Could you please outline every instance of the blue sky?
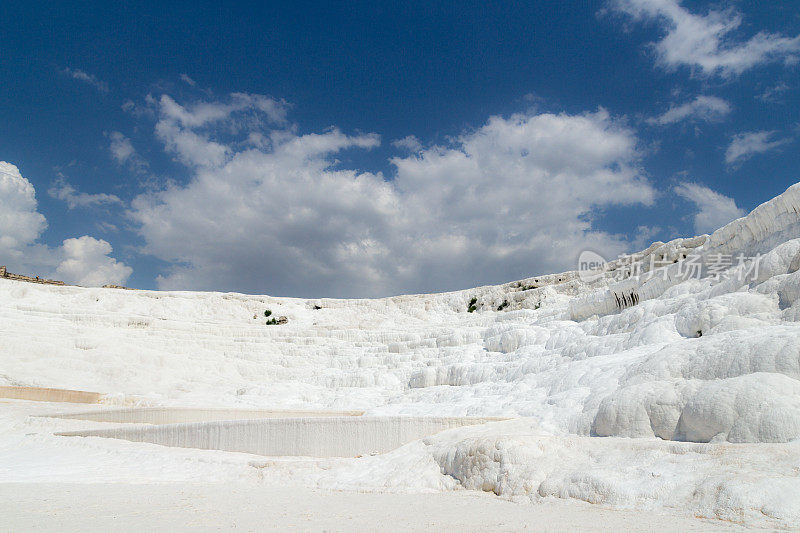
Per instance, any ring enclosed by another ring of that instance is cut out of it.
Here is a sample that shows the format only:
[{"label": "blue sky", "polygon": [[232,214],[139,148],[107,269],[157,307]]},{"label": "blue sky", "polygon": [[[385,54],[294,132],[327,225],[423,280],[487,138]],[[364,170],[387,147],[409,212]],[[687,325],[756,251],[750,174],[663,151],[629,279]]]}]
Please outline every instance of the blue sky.
[{"label": "blue sky", "polygon": [[609,257],[659,241],[711,231],[800,181],[800,76],[800,2],[712,3],[669,0],[612,0],[593,2],[413,2],[171,3],[4,3],[0,9],[0,104],[5,126],[0,135],[0,262],[13,270],[51,276],[82,284],[123,283],[140,288],[228,290],[298,296],[371,296],[463,288],[574,268],[577,253],[589,247]]}]

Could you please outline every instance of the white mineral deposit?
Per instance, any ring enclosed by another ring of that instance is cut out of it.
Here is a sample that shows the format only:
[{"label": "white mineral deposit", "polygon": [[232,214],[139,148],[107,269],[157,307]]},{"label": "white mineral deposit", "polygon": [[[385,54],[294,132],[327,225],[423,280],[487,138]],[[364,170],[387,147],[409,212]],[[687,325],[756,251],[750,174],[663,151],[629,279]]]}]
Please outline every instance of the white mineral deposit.
[{"label": "white mineral deposit", "polygon": [[[412,510],[436,504],[441,516],[466,529],[540,527],[663,529],[785,528],[800,525],[800,184],[796,186],[708,236],[657,243],[630,259],[657,266],[626,276],[623,258],[604,265],[603,275],[584,283],[576,271],[449,293],[400,296],[374,300],[296,299],[226,293],[136,291],[38,284],[0,278],[0,448],[3,529],[23,530],[36,524],[35,509],[43,497],[58,507],[63,524],[88,529],[114,527],[107,515],[140,512],[127,525],[180,523],[190,501],[199,510],[194,522],[207,528],[230,526],[225,509],[240,508],[240,524],[258,528],[260,508],[275,515],[275,527],[369,528],[377,507],[399,527],[425,527]],[[742,257],[718,271],[686,275],[687,265],[722,256]],[[289,319],[285,324],[265,326],[264,310]],[[357,516],[341,517],[341,506],[351,506]],[[85,508],[97,521],[80,523]],[[106,511],[92,511],[100,498]]]}]

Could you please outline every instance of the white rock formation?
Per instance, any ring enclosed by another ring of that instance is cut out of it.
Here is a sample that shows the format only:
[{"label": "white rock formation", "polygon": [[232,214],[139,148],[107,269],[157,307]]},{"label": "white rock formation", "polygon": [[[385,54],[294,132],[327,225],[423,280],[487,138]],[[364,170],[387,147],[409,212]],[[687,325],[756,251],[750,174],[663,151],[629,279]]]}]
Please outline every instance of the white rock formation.
[{"label": "white rock formation", "polygon": [[[626,261],[612,261],[601,278],[585,284],[576,272],[540,276],[509,284],[441,294],[404,296],[375,300],[307,300],[214,293],[134,291],[42,286],[0,279],[0,384],[66,388],[107,393],[118,405],[133,401],[158,406],[233,407],[278,409],[364,410],[367,416],[396,415],[521,417],[521,421],[458,429],[340,469],[309,474],[310,483],[335,487],[412,487],[439,490],[459,485],[511,495],[576,497],[620,505],[671,505],[709,516],[763,516],[800,521],[800,356],[800,184],[711,235],[655,244],[634,258],[664,266],[618,280]],[[707,262],[718,254],[745,256],[719,272],[703,267],[698,276],[686,275],[687,264]],[[260,318],[266,308],[289,319],[287,324],[267,327]],[[388,475],[399,468],[409,476]],[[474,297],[476,312],[466,312]]]}]

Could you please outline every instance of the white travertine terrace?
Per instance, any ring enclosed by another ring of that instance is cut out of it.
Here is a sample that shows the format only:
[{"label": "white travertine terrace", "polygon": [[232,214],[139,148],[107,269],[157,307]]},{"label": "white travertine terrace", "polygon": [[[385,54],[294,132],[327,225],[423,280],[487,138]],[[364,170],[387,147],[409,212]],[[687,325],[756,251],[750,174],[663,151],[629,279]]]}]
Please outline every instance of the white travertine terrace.
[{"label": "white travertine terrace", "polygon": [[387,452],[413,441],[450,429],[485,423],[493,419],[469,417],[415,417],[403,416],[381,417],[345,416],[280,417],[199,422],[86,430],[58,433],[64,436],[95,436],[181,447],[229,451],[271,456],[351,457]]},{"label": "white travertine terrace", "polygon": [[[800,524],[800,281],[800,184],[794,187],[709,236],[658,243],[636,256],[646,264],[651,257],[668,265],[651,276],[615,280],[623,261],[612,261],[601,278],[585,284],[576,271],[535,277],[518,282],[440,294],[400,296],[374,300],[299,299],[215,293],[132,291],[39,285],[0,279],[0,385],[64,388],[104,392],[106,404],[122,406],[359,411],[366,417],[503,417],[515,420],[462,427],[416,440],[382,455],[304,471],[301,477],[311,486],[363,490],[444,490],[463,487],[534,499],[555,496],[638,508],[675,507],[698,515],[757,522],[766,518]],[[733,265],[723,276],[681,276],[685,262],[718,254],[739,254],[759,256],[757,272],[751,277],[732,275],[754,264]],[[122,463],[129,453],[104,440],[49,437],[34,442],[49,450],[102,446]],[[7,449],[31,447],[22,422],[0,420]],[[262,318],[265,309],[289,319],[286,325],[267,326]],[[154,465],[168,456],[146,447]],[[81,431],[73,419],[66,430]],[[466,312],[473,297],[476,311]],[[632,296],[620,306],[619,295]]]}]

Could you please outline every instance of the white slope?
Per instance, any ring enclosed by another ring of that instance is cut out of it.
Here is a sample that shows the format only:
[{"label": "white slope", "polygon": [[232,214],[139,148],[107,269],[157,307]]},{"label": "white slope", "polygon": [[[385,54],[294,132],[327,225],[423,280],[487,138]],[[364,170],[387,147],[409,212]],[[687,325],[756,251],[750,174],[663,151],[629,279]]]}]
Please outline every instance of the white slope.
[{"label": "white slope", "polygon": [[[615,261],[590,284],[581,280],[577,272],[548,275],[503,285],[442,294],[402,296],[376,300],[307,300],[234,294],[140,291],[47,286],[0,280],[0,384],[67,388],[106,392],[113,402],[171,406],[362,410],[368,415],[502,416],[522,419],[454,430],[415,442],[390,453],[296,474],[313,486],[367,490],[443,490],[461,486],[516,497],[570,497],[622,506],[679,508],[699,515],[749,521],[767,518],[800,523],[800,251],[800,184],[711,235],[654,244],[635,258],[667,265],[644,276],[618,279],[626,261]],[[687,264],[721,255],[754,257],[718,276],[707,270],[687,276]],[[287,325],[266,326],[265,310],[290,318]],[[466,312],[474,297],[476,312]]]}]

